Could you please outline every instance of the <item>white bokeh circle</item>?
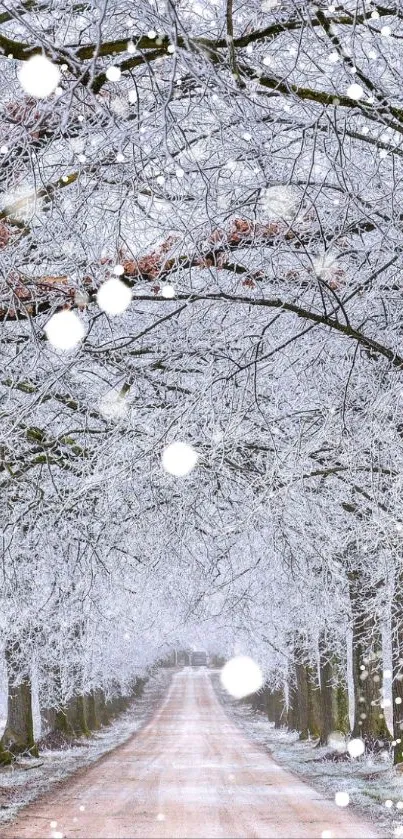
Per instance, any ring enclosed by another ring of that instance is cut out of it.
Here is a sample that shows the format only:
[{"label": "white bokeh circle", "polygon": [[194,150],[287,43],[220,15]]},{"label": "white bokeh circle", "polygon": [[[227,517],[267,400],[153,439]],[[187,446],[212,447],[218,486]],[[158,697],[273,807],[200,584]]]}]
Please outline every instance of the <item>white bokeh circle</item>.
[{"label": "white bokeh circle", "polygon": [[228,661],[222,669],[220,677],[221,683],[227,692],[235,698],[242,698],[259,690],[263,683],[263,677],[261,669],[251,657],[247,656],[236,656]]},{"label": "white bokeh circle", "polygon": [[52,94],[58,86],[61,76],[59,68],[54,64],[44,55],[34,55],[20,66],[18,73],[19,82],[22,88],[26,93],[39,99],[45,98]]},{"label": "white bokeh circle", "polygon": [[122,314],[128,307],[132,300],[132,290],[117,278],[110,278],[104,282],[97,292],[97,303],[102,310],[108,314],[113,315]]},{"label": "white bokeh circle", "polygon": [[362,86],[357,83],[353,83],[348,87],[347,91],[347,95],[352,99],[356,101],[357,101],[362,98],[364,92]]},{"label": "white bokeh circle", "polygon": [[165,471],[177,477],[182,477],[188,474],[195,466],[199,456],[192,446],[182,442],[177,441],[167,446],[164,450],[162,456],[162,464]]},{"label": "white bokeh circle", "polygon": [[350,799],[349,794],[346,792],[342,791],[335,793],[335,801],[336,805],[342,808],[346,807],[349,805]]},{"label": "white bokeh circle", "polygon": [[109,67],[108,67],[105,74],[107,79],[110,81],[119,81],[119,80],[121,76],[121,71],[119,67],[113,65]]},{"label": "white bokeh circle", "polygon": [[360,738],[354,738],[348,742],[347,749],[351,757],[358,757],[364,754],[365,750],[365,745],[364,741]]},{"label": "white bokeh circle", "polygon": [[85,333],[85,329],[84,325],[78,316],[73,312],[69,310],[64,310],[53,315],[45,326],[44,330],[48,340],[56,349],[67,350],[74,348],[84,337]]},{"label": "white bokeh circle", "polygon": [[346,737],[341,731],[335,730],[330,733],[328,737],[328,743],[329,747],[340,753],[346,752]]}]

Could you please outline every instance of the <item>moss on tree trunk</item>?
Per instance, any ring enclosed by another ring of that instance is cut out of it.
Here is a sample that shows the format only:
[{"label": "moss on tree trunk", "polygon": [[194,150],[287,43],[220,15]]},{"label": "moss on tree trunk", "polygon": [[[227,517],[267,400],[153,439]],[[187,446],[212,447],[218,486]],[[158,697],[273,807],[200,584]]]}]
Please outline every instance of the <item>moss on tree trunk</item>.
[{"label": "moss on tree trunk", "polygon": [[8,679],[8,699],[6,727],[0,742],[0,764],[10,764],[17,755],[24,753],[37,757],[38,753],[34,738],[33,726],[31,681],[28,672],[16,685],[13,662],[15,655],[19,653],[19,643],[15,641],[6,645],[5,656]]},{"label": "moss on tree trunk", "polygon": [[288,703],[286,719],[288,729],[295,731],[298,730],[298,700],[297,687],[294,681],[288,684]]},{"label": "moss on tree trunk", "polygon": [[321,702],[321,693],[318,679],[314,669],[310,666],[306,666],[307,676],[308,698],[308,731],[310,736],[316,739],[320,739],[323,725]]},{"label": "moss on tree trunk", "polygon": [[[309,736],[309,698],[308,677],[307,668],[305,664],[297,660],[295,668],[296,669],[297,705],[297,716],[298,722],[297,729],[299,732],[299,740],[307,740]],[[298,658],[301,654],[301,650],[297,649],[297,654]]]},{"label": "moss on tree trunk", "polygon": [[334,730],[347,735],[349,729],[347,685],[340,684],[338,671],[337,662],[324,634],[323,634],[319,642],[320,688],[320,716],[321,720],[320,741],[321,746],[327,744],[330,735]]},{"label": "moss on tree trunk", "polygon": [[360,575],[355,572],[349,572],[349,589],[352,614],[353,643],[352,656],[352,664],[354,688],[354,725],[352,733],[354,737],[360,737],[368,744],[372,746],[379,744],[390,738],[381,704],[382,694],[382,678],[381,637],[378,623],[374,610],[367,605],[371,601],[368,593],[366,597],[366,587]]},{"label": "moss on tree trunk", "polygon": [[66,705],[58,709],[56,714],[54,730],[62,733],[69,737],[74,736],[88,736],[90,732],[87,722],[86,715],[85,700],[83,695],[78,695],[71,698]]},{"label": "moss on tree trunk", "polygon": [[95,731],[100,727],[100,723],[98,719],[97,714],[95,695],[94,691],[89,692],[91,693],[85,695],[85,713],[87,725],[90,731]]},{"label": "moss on tree trunk", "polygon": [[399,560],[395,570],[394,593],[392,604],[392,687],[393,721],[394,741],[396,744],[394,748],[394,765],[403,763],[403,566],[401,560]]}]

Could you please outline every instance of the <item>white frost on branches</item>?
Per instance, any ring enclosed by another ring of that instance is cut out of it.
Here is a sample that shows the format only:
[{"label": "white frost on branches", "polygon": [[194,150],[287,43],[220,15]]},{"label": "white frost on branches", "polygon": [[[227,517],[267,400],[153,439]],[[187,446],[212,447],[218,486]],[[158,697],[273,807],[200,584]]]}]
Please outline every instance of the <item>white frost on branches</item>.
[{"label": "white frost on branches", "polygon": [[110,0],[105,17],[91,1],[78,12],[59,0],[0,15],[2,85],[0,96],[1,208],[0,212],[1,426],[0,500],[2,527],[1,641],[14,644],[15,672],[20,675],[35,655],[42,701],[56,700],[55,667],[63,697],[101,686],[112,692],[177,646],[209,644],[212,650],[251,655],[273,687],[284,686],[301,645],[305,662],[316,668],[319,643],[326,642],[344,680],[346,668],[346,637],[352,623],[351,585],[358,578],[362,609],[374,619],[369,636],[389,617],[401,599],[402,395],[402,301],[403,107],[401,81],[402,19],[391,10],[370,11],[347,2],[330,9],[299,3],[248,0],[233,13],[233,36],[228,35],[225,3],[156,4]]}]

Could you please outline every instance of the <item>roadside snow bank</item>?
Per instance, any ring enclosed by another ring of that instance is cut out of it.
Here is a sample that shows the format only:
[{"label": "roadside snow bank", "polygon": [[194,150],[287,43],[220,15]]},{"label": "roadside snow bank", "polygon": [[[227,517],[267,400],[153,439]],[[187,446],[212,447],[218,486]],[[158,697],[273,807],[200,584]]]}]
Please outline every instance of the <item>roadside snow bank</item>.
[{"label": "roadside snow bank", "polygon": [[103,755],[122,744],[141,728],[150,717],[165,693],[172,678],[172,670],[162,669],[151,675],[145,686],[142,696],[136,699],[130,708],[109,725],[104,727],[88,738],[84,738],[70,748],[58,750],[43,750],[38,759],[22,759],[9,767],[0,767],[0,825],[13,820],[21,808],[49,790],[52,784],[57,784],[83,767],[91,765]]},{"label": "roadside snow bank", "polygon": [[231,698],[222,688],[219,681],[219,674],[214,674],[212,680],[218,696],[226,711],[233,721],[245,732],[248,737],[261,745],[279,765],[288,769],[333,800],[337,792],[348,793],[351,805],[386,835],[393,837],[403,837],[403,774],[393,768],[391,756],[387,752],[382,756],[370,754],[358,759],[348,757],[341,759],[337,753],[332,754],[329,747],[317,747],[314,741],[299,742],[297,732],[290,732],[284,728],[277,731],[262,712],[255,710],[244,701],[240,702]]}]

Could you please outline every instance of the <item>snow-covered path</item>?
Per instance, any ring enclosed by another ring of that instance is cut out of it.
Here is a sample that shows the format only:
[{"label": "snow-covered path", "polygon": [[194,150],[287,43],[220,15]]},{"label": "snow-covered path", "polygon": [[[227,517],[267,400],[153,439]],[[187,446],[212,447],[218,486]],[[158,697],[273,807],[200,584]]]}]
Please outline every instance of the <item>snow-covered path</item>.
[{"label": "snow-covered path", "polygon": [[200,837],[204,839],[211,837],[322,837],[374,837],[379,835],[369,824],[365,824],[350,810],[340,809],[295,776],[281,768],[257,745],[247,740],[230,720],[216,698],[207,671],[188,668],[175,674],[164,703],[142,731],[87,770],[83,770],[39,802],[26,808],[15,822],[1,833],[6,839],[45,837],[138,837]]}]

